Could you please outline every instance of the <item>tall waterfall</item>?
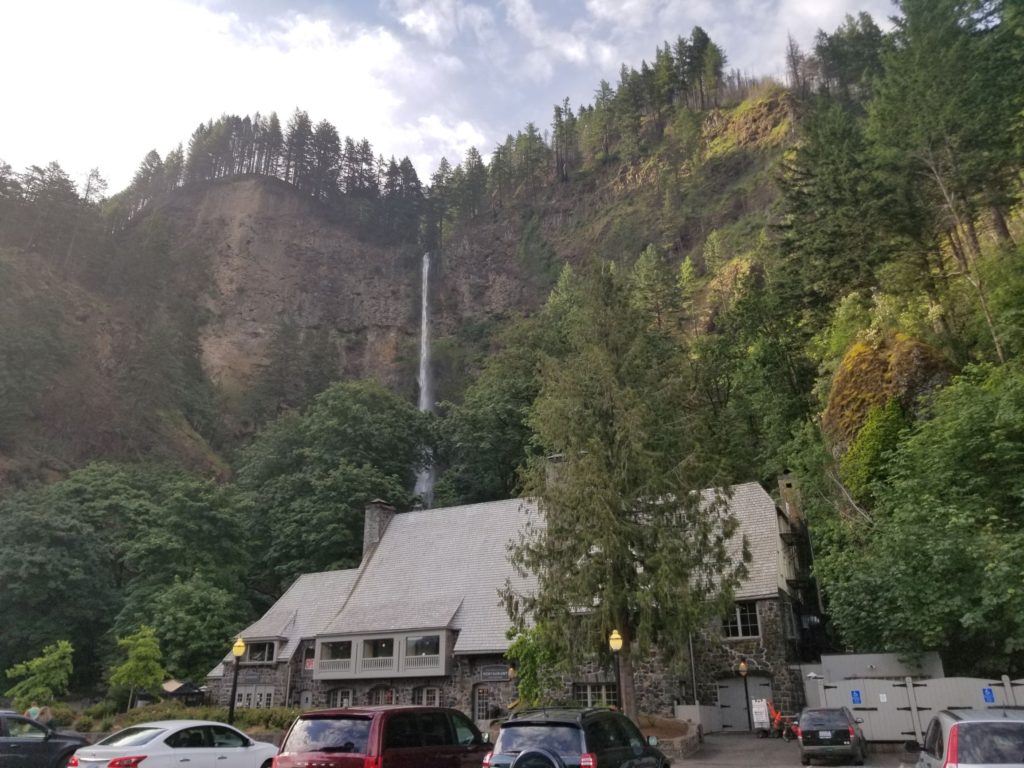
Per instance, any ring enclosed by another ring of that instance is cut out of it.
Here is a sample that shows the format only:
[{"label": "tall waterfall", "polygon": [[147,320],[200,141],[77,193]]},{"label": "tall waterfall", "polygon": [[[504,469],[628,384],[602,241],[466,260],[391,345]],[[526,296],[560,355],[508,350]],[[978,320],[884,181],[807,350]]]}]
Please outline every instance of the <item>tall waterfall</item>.
[{"label": "tall waterfall", "polygon": [[[429,284],[430,252],[425,252],[422,259],[421,296],[421,317],[420,350],[418,380],[419,390],[418,407],[421,412],[432,411],[433,395],[431,386],[430,367],[429,299]],[[427,509],[431,506],[435,476],[434,466],[429,466],[417,474],[414,492],[418,495]]]}]

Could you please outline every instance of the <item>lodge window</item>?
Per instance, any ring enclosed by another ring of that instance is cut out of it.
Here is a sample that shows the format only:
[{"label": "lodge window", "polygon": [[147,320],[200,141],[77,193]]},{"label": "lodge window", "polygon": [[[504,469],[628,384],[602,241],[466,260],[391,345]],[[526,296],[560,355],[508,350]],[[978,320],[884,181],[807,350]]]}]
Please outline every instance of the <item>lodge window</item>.
[{"label": "lodge window", "polygon": [[339,641],[337,642],[327,642],[323,643],[321,652],[323,660],[347,660],[352,658],[352,641]]},{"label": "lodge window", "polygon": [[363,658],[390,658],[394,656],[394,638],[381,638],[379,639],[370,639],[364,640],[363,647]]},{"label": "lodge window", "polygon": [[353,700],[352,690],[347,688],[333,689],[327,692],[327,706],[334,708],[348,707],[352,705],[352,698]]},{"label": "lodge window", "polygon": [[272,708],[274,705],[274,696],[275,694],[273,686],[242,686],[237,689],[235,702],[236,708]]},{"label": "lodge window", "polygon": [[615,683],[574,683],[573,688],[573,699],[575,703],[583,707],[605,707],[618,705],[618,691]]},{"label": "lodge window", "polygon": [[495,691],[489,687],[484,685],[479,685],[474,689],[473,706],[473,712],[475,721],[489,721],[501,713],[497,705],[497,697]]},{"label": "lodge window", "polygon": [[274,661],[275,651],[275,644],[272,642],[256,642],[247,645],[244,661],[252,663],[268,663]]},{"label": "lodge window", "polygon": [[395,689],[384,686],[377,686],[369,692],[370,705],[390,705],[395,703]]},{"label": "lodge window", "polygon": [[440,654],[440,635],[428,635],[426,636],[415,636],[406,638],[406,656],[436,656]]},{"label": "lodge window", "polygon": [[756,605],[754,601],[737,602],[730,613],[726,617],[723,623],[723,635],[728,638],[750,638],[760,636]]},{"label": "lodge window", "polygon": [[439,688],[435,687],[418,687],[413,689],[412,694],[412,704],[420,706],[438,706],[439,702]]}]

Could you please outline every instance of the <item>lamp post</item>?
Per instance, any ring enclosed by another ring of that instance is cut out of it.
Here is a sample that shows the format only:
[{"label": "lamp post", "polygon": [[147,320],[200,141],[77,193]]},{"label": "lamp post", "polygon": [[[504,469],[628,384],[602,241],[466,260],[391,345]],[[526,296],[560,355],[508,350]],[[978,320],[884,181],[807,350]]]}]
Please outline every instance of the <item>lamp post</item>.
[{"label": "lamp post", "polygon": [[617,696],[620,710],[623,704],[622,697],[623,693],[622,691],[620,665],[619,662],[619,652],[623,645],[623,639],[617,629],[613,629],[609,637],[609,646],[613,654],[617,692]]},{"label": "lamp post", "polygon": [[244,655],[246,648],[246,644],[242,638],[238,637],[232,646],[231,651],[234,658],[234,664],[233,675],[229,706],[228,719],[228,724],[233,724],[240,662],[240,658]]},{"label": "lamp post", "polygon": [[748,724],[748,729],[753,732],[752,716],[747,677],[749,670],[749,666],[744,656],[738,664],[737,671],[742,678],[744,684],[745,710],[747,714]]}]

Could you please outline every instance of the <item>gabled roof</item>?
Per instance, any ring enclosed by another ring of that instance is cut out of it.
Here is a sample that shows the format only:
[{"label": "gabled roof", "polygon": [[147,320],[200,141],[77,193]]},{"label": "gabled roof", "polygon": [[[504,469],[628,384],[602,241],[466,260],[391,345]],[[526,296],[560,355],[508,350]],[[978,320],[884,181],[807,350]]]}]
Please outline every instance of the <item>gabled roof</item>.
[{"label": "gabled roof", "polygon": [[502,651],[509,646],[505,634],[510,622],[497,594],[508,577],[516,590],[529,591],[535,588],[535,580],[520,578],[508,559],[508,545],[517,539],[531,515],[536,519],[536,505],[529,500],[513,499],[500,501],[395,514],[344,607],[318,634],[324,636],[448,627],[459,632],[453,651],[458,654]]},{"label": "gabled roof", "polygon": [[739,529],[728,543],[729,554],[734,563],[740,561],[743,536],[747,539],[752,560],[748,564],[748,578],[736,588],[735,598],[746,600],[765,597],[777,597],[779,593],[779,583],[783,542],[780,536],[779,519],[780,512],[771,496],[756,481],[733,486],[729,506],[739,522]]},{"label": "gabled roof", "polygon": [[[238,634],[247,642],[258,640],[283,640],[277,650],[276,660],[283,662],[289,660],[303,638],[313,637],[335,614],[348,597],[359,573],[359,569],[348,569],[305,574],[301,575],[272,607],[262,617]],[[218,665],[208,676],[218,676],[223,674],[222,665]],[[230,653],[225,656],[224,662],[230,662],[232,658]]]}]

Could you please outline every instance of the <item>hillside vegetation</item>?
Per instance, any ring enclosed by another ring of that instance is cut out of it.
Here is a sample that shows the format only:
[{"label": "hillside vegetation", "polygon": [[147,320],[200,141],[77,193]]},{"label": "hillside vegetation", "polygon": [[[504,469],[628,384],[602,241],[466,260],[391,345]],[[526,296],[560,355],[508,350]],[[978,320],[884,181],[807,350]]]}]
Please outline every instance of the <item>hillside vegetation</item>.
[{"label": "hillside vegetation", "polygon": [[[16,617],[17,632],[0,638],[0,669],[68,636],[75,639],[78,683],[97,682],[119,635],[149,623],[166,644],[178,636],[172,620],[221,610],[229,599],[248,616],[263,609],[301,572],[357,563],[362,504],[379,496],[408,509],[415,470],[430,456],[440,469],[435,503],[465,503],[545,490],[538,457],[591,457],[566,471],[633,504],[671,492],[756,479],[770,487],[785,468],[798,476],[834,649],[944,652],[948,671],[1024,673],[1024,517],[1024,314],[1024,257],[1021,216],[1024,20],[1016,3],[903,0],[895,29],[885,34],[864,14],[818,36],[811,52],[790,44],[788,86],[726,73],[723,52],[700,30],[657,49],[654,61],[597,88],[593,105],[554,107],[550,142],[531,124],[496,146],[487,164],[475,148],[454,166],[445,161],[424,185],[408,161],[388,160],[298,110],[283,130],[277,118],[225,116],[198,128],[187,148],[147,156],[130,188],[104,199],[98,175],[80,192],[55,164],[18,174],[0,164],[0,399],[0,518],[9,533],[0,544],[1,615]],[[420,253],[438,255],[431,300],[438,407],[431,415],[414,410]],[[227,649],[231,627],[195,628],[208,654],[174,656],[173,673],[200,677]],[[56,615],[41,608],[32,586],[40,580],[105,611]],[[173,558],[203,539],[195,557]]]}]

